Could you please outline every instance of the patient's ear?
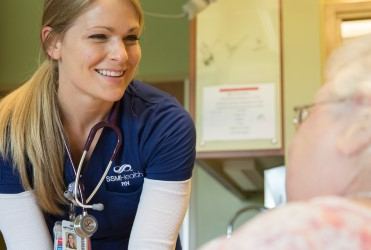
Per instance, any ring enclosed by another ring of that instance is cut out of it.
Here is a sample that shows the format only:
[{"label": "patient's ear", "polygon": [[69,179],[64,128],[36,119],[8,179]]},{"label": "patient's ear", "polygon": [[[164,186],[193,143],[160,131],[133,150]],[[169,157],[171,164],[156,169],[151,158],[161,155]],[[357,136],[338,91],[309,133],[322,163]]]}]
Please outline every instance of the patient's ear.
[{"label": "patient's ear", "polygon": [[344,134],[340,135],[337,141],[337,147],[340,152],[348,156],[352,156],[356,155],[371,145],[371,117],[368,111],[367,114],[361,114],[364,116],[358,120],[356,120],[350,124],[349,128],[346,130]]},{"label": "patient's ear", "polygon": [[44,50],[45,48],[47,54],[53,59],[58,60],[61,58],[61,43],[59,39],[56,36],[52,37],[48,37],[51,35],[52,29],[50,26],[46,26],[42,28],[41,35],[42,40],[45,45],[44,46]]}]

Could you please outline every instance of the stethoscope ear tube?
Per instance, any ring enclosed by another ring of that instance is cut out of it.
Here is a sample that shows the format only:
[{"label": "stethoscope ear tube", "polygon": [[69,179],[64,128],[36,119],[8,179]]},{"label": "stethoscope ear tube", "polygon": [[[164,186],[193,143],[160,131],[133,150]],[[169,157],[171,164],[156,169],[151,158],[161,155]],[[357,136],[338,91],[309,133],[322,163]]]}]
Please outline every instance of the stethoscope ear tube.
[{"label": "stethoscope ear tube", "polygon": [[66,190],[64,193],[65,198],[66,198],[70,201],[74,201],[72,193],[70,191]]},{"label": "stethoscope ear tube", "polygon": [[107,127],[111,128],[115,133],[117,137],[117,142],[113,152],[110,160],[112,161],[115,159],[118,152],[118,149],[121,147],[122,143],[122,134],[120,130],[117,126],[118,125],[114,124],[110,121],[102,121],[98,123],[91,129],[91,130],[88,136],[88,138],[86,142],[84,147],[84,151],[88,152],[96,134],[99,129]]},{"label": "stethoscope ear tube", "polygon": [[79,205],[73,197],[72,193],[68,190],[64,192],[64,196],[75,205],[79,206],[83,208],[89,208],[97,211],[101,211],[104,210],[104,205],[102,203],[98,203],[90,205],[87,205],[81,204],[82,206]]},{"label": "stethoscope ear tube", "polygon": [[104,210],[104,205],[101,203],[96,203],[98,204],[93,204],[91,208],[94,210],[100,211]]}]

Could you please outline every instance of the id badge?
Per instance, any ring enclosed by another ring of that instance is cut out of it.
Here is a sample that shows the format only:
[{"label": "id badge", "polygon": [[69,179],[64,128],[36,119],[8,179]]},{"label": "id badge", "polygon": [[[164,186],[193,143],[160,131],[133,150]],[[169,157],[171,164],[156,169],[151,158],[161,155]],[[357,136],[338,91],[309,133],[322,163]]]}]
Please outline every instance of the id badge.
[{"label": "id badge", "polygon": [[62,223],[61,221],[57,221],[54,226],[53,230],[54,238],[54,250],[62,250],[63,246],[62,237]]},{"label": "id badge", "polygon": [[61,222],[59,221],[55,223],[54,230],[53,228],[54,234],[54,250],[88,250],[87,244],[88,246],[88,240],[90,239],[85,239],[78,236],[75,232],[73,222],[64,220]]}]

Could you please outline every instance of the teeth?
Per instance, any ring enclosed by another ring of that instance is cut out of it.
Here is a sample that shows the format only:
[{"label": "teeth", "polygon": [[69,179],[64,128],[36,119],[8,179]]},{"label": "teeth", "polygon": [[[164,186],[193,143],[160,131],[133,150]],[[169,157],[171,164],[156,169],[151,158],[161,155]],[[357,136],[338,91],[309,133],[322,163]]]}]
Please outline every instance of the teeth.
[{"label": "teeth", "polygon": [[123,73],[123,71],[115,71],[101,70],[97,70],[98,73],[102,75],[107,76],[117,77],[122,75]]}]

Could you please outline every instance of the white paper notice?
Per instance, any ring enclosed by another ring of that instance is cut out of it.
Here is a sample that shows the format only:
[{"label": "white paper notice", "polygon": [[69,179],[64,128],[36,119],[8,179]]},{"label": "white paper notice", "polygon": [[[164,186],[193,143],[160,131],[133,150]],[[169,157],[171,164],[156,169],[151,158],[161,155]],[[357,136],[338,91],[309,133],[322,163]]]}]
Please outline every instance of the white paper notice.
[{"label": "white paper notice", "polygon": [[276,139],[276,119],[275,104],[276,96],[274,83],[260,83],[258,84],[219,85],[219,86],[205,87],[203,95],[203,141],[219,141],[242,140],[253,140]]}]

